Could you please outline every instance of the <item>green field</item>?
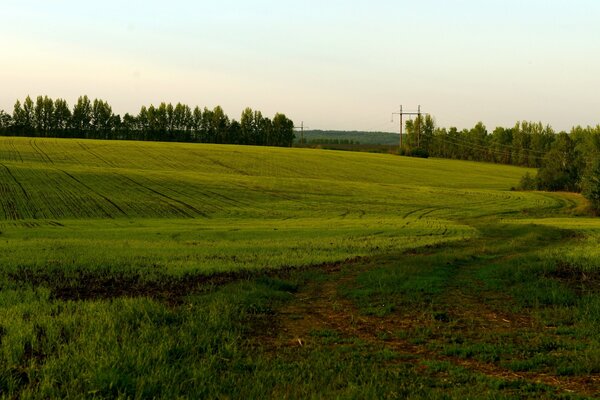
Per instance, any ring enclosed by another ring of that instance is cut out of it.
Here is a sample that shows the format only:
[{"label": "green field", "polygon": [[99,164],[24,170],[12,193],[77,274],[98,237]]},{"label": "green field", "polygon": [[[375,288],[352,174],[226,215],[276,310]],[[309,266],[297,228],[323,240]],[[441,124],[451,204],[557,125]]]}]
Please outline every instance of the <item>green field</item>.
[{"label": "green field", "polygon": [[91,397],[102,398],[312,398],[574,397],[600,395],[600,251],[600,220],[585,217],[585,201],[577,195],[510,191],[528,170],[510,166],[432,159],[417,159],[379,154],[241,146],[14,138],[0,138],[0,394],[7,398]]}]

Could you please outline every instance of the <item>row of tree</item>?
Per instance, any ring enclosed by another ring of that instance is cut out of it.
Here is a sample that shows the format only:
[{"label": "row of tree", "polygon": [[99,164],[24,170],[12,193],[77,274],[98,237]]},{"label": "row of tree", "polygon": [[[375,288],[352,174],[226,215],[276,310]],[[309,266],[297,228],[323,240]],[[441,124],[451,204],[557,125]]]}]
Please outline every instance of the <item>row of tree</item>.
[{"label": "row of tree", "polygon": [[179,103],[175,105],[162,103],[158,106],[143,106],[137,115],[126,114],[122,116],[115,114],[108,103],[99,99],[90,100],[87,96],[80,96],[71,110],[65,100],[40,96],[34,101],[28,96],[23,102],[16,101],[12,115],[0,110],[0,135],[51,137],[108,139],[165,141],[215,143],[278,146],[291,146],[294,139],[294,123],[283,114],[278,113],[271,119],[263,116],[261,112],[246,108],[242,113],[239,121],[229,118],[220,106],[211,109],[196,107],[192,109],[187,105]]},{"label": "row of tree", "polygon": [[594,209],[600,212],[600,126],[594,127],[574,127],[569,134],[562,132],[558,134],[550,149],[544,158],[541,167],[535,177],[527,175],[521,180],[521,188],[526,189],[532,189],[554,191],[561,191],[582,192],[591,203]]},{"label": "row of tree", "polygon": [[[322,138],[319,138],[315,139],[310,139],[307,144],[322,144],[329,145],[327,144],[336,145],[359,145],[360,143],[361,142],[350,139],[334,139]],[[305,142],[306,144],[306,139]]]},{"label": "row of tree", "polygon": [[404,151],[408,153],[424,154],[435,157],[480,161],[508,164],[532,167],[540,167],[546,154],[551,148],[557,136],[554,130],[548,125],[523,121],[516,123],[512,128],[497,127],[490,133],[483,123],[479,122],[473,128],[460,130],[454,127],[448,128],[437,128],[431,116],[427,115],[416,119],[407,121],[406,128],[407,132]]},{"label": "row of tree", "polygon": [[556,132],[548,125],[523,121],[517,123],[511,128],[496,127],[490,134],[484,124],[480,122],[470,129],[442,128],[436,127],[433,117],[423,116],[407,122],[407,133],[405,146],[401,150],[405,154],[492,162],[539,168],[537,176],[526,175],[521,182],[522,189],[581,192],[589,199],[595,209],[600,211],[600,125],[593,127],[573,127],[570,132]]}]

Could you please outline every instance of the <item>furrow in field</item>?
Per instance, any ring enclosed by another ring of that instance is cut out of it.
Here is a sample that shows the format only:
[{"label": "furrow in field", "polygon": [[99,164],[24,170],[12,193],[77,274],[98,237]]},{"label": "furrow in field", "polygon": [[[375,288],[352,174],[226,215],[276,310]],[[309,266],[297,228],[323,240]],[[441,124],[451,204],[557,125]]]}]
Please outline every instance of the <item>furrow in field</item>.
[{"label": "furrow in field", "polygon": [[124,179],[125,179],[135,185],[140,187],[165,199],[172,203],[175,203],[184,209],[179,210],[184,214],[189,217],[200,216],[208,218],[208,215],[204,212],[189,204],[183,201],[170,196],[157,190],[153,188],[148,185],[145,185],[125,175],[119,175]]},{"label": "furrow in field", "polygon": [[10,170],[4,164],[0,164],[3,168],[0,169],[0,202],[6,219],[13,220],[24,218],[28,216],[28,210],[26,198],[25,198],[23,189]]},{"label": "furrow in field", "polygon": [[[123,216],[127,217],[127,214],[121,207],[108,197],[104,195],[85,183],[78,179],[74,176],[68,172],[63,170],[60,170],[67,176],[85,188],[89,191],[100,197],[110,204]],[[115,216],[107,212],[107,216],[113,217]]]},{"label": "furrow in field", "polygon": [[47,153],[43,151],[40,147],[37,142],[37,139],[31,139],[30,142],[31,147],[32,147],[39,157],[42,162],[46,162],[52,164],[54,163],[52,159],[47,155]]},{"label": "furrow in field", "polygon": [[109,161],[103,157],[97,154],[97,152],[91,150],[90,147],[85,144],[81,141],[78,141],[79,146],[87,153],[93,156],[94,158],[99,160],[103,165],[111,167],[116,167],[116,165],[110,161]]},{"label": "furrow in field", "polygon": [[221,167],[227,171],[232,171],[236,174],[241,175],[249,175],[249,173],[248,172],[235,167],[230,165],[228,165],[221,161],[211,157],[205,157],[205,159],[218,166]]},{"label": "furrow in field", "polygon": [[21,219],[22,217],[18,206],[14,200],[14,196],[11,189],[9,185],[4,183],[0,182],[0,203],[2,206],[5,218],[11,220]]},{"label": "furrow in field", "polygon": [[12,161],[16,161],[23,162],[23,158],[18,150],[14,140],[7,140],[7,142],[9,146],[6,147],[11,149],[7,152],[8,158],[8,160]]},{"label": "furrow in field", "polygon": [[7,173],[12,179],[15,183],[20,189],[23,194],[23,195],[27,201],[31,201],[28,193],[25,189],[23,185],[19,182],[9,168],[5,165],[1,163],[0,162],[0,166],[1,166],[5,169]]},{"label": "furrow in field", "polygon": [[168,192],[175,194],[175,196],[167,195],[170,197],[175,197],[181,201],[192,205],[203,199],[202,204],[203,212],[208,215],[212,212],[222,211],[225,210],[221,202],[217,201],[206,193],[206,192],[199,184],[192,182],[183,182],[174,180],[162,179],[160,183],[156,180],[149,181],[148,184],[143,185],[142,188],[146,189],[146,186],[151,186],[160,192],[164,194]]},{"label": "furrow in field", "polygon": [[40,204],[44,204],[50,218],[86,218],[99,217],[110,218],[110,213],[105,210],[103,202],[99,201],[98,196],[91,192],[77,181],[72,179],[60,171],[56,170],[45,170],[43,176],[38,177],[38,181],[43,181],[47,185],[46,190],[41,193],[41,200]]}]

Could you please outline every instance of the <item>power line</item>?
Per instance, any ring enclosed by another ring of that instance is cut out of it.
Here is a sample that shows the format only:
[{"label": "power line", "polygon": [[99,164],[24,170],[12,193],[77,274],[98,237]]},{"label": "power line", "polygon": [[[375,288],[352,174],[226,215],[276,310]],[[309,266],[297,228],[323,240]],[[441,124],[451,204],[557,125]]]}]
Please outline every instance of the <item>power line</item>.
[{"label": "power line", "polygon": [[[520,151],[520,149],[519,148],[514,146],[515,145],[511,145],[499,143],[496,143],[498,142],[492,144],[497,145],[509,148],[516,151]],[[545,155],[547,153],[546,151],[542,151],[530,149],[523,149],[521,150],[526,150],[532,152]],[[451,138],[458,141],[464,141],[463,139],[459,138]],[[473,143],[471,142],[465,141],[465,142],[469,143]]]},{"label": "power line", "polygon": [[[466,144],[457,142],[453,142],[451,138],[444,138],[437,135],[437,139],[447,143],[480,151],[483,150],[493,154],[499,154],[504,156],[511,157],[517,155],[518,150],[511,151],[505,152],[501,150],[497,150],[487,147],[483,145],[477,144],[470,142],[466,142],[470,144]],[[544,156],[537,156],[529,154],[527,155],[529,159],[540,160],[545,160],[548,154],[546,152]],[[600,154],[596,154],[596,157],[581,157],[581,159],[586,162],[595,162]],[[533,151],[528,149],[523,149],[524,152],[528,152]]]},{"label": "power line", "polygon": [[417,147],[420,147],[420,133],[421,115],[429,115],[426,113],[422,113],[420,104],[418,107],[418,109],[416,112],[412,111],[403,111],[403,107],[404,106],[400,105],[399,112],[392,113],[392,118],[391,122],[394,123],[394,116],[398,115],[400,120],[400,127],[399,131],[400,135],[400,151],[403,146],[403,116],[412,116],[416,115],[418,119],[417,130]]},{"label": "power line", "polygon": [[[447,143],[459,146],[481,151],[482,150],[487,152],[492,153],[498,154],[506,156],[513,156],[514,151],[510,151],[496,150],[491,148],[484,145],[474,143],[470,142],[464,142],[453,141],[453,138],[446,138],[438,136],[437,135],[437,139]],[[528,155],[528,158],[539,160],[545,159],[545,157],[532,155]],[[530,150],[526,149],[522,150],[526,152]]]},{"label": "power line", "polygon": [[[470,145],[478,146],[491,151],[493,150],[491,147],[491,146],[496,144],[500,145],[502,144],[496,143],[490,144],[489,147],[486,144],[476,143],[464,140],[465,139],[450,137],[446,137],[446,139],[453,140],[457,142],[461,142]],[[538,151],[531,149],[524,148],[520,149],[517,147],[506,145],[502,145],[510,149],[509,151],[516,152],[524,151],[536,153],[541,154],[545,156],[548,153],[543,151]],[[499,150],[494,150],[495,151],[501,151]],[[438,138],[441,136],[437,136]]]},{"label": "power line", "polygon": [[294,129],[300,129],[301,135],[301,139],[300,143],[303,144],[304,144],[304,129],[309,129],[309,127],[305,127],[304,124],[304,123],[302,120],[300,127],[294,127]]}]

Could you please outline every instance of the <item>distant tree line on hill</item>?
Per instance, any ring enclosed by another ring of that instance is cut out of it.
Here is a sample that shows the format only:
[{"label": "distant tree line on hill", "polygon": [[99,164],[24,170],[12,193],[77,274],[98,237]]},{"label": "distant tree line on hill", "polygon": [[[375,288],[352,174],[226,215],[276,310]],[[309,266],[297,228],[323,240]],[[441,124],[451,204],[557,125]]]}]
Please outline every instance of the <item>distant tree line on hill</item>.
[{"label": "distant tree line on hill", "polygon": [[[398,145],[398,134],[390,132],[364,131],[347,131],[317,130],[305,129],[303,135],[306,143],[311,144],[311,140],[347,140],[354,141],[354,144],[362,144],[367,145],[371,144],[380,145]],[[300,135],[297,134],[295,142],[300,143]],[[333,143],[321,143],[324,144],[335,144]]]},{"label": "distant tree line on hill", "polygon": [[590,201],[595,209],[600,211],[600,125],[584,127],[579,126],[572,128],[570,132],[556,132],[548,125],[523,121],[510,128],[497,127],[490,134],[483,123],[479,122],[472,129],[438,128],[431,116],[422,116],[414,120],[407,121],[405,143],[401,150],[401,154],[491,162],[539,168],[537,176],[526,175],[521,182],[522,189],[539,190],[582,192]]},{"label": "distant tree line on hill", "polygon": [[278,113],[271,119],[263,116],[261,112],[246,108],[242,113],[239,121],[229,118],[220,106],[210,109],[197,107],[193,109],[183,104],[162,103],[158,106],[142,106],[137,115],[126,114],[122,116],[115,114],[107,102],[97,99],[92,100],[85,96],[80,96],[72,110],[64,99],[53,99],[46,96],[38,96],[34,102],[29,96],[23,102],[16,101],[12,115],[0,110],[0,135],[47,137],[103,139],[191,142],[276,146],[291,146],[294,139],[294,123],[283,114]]},{"label": "distant tree line on hill", "polygon": [[338,144],[351,145],[357,145],[361,142],[350,139],[332,139],[322,138],[318,138],[316,139],[312,139],[308,140],[308,144],[335,144],[340,145]]}]

